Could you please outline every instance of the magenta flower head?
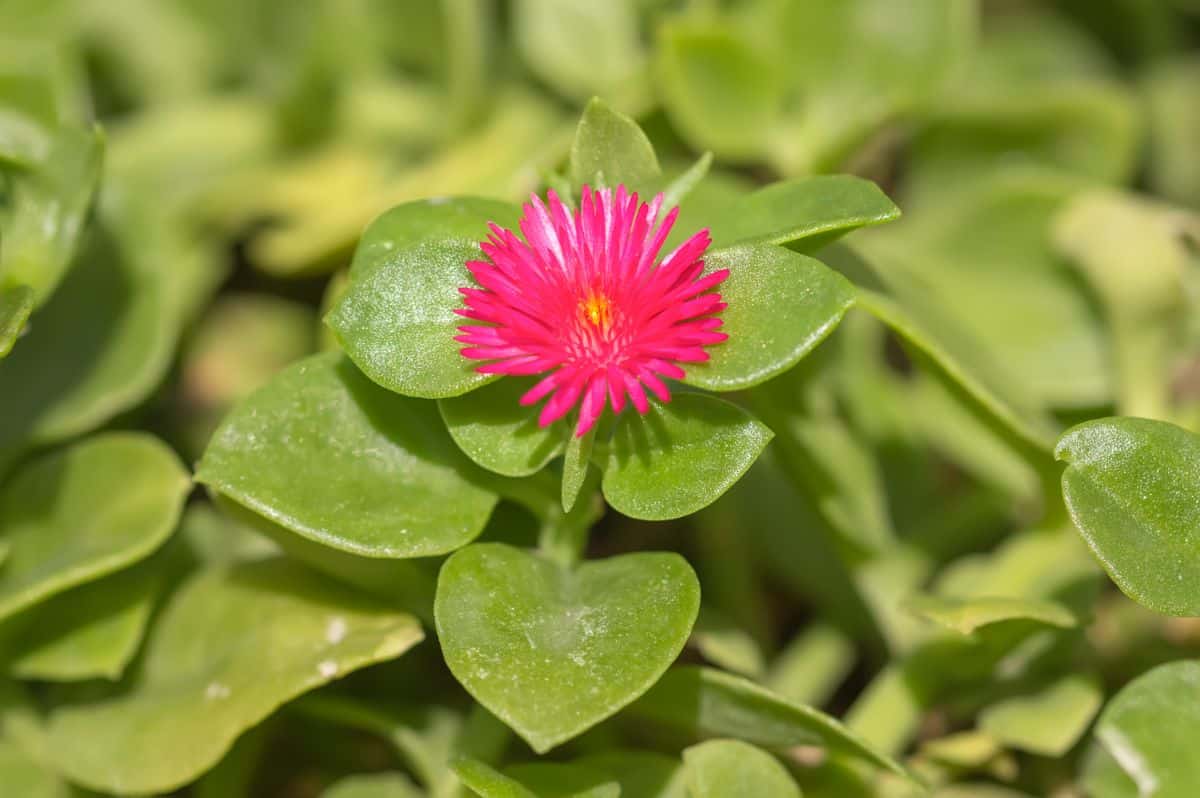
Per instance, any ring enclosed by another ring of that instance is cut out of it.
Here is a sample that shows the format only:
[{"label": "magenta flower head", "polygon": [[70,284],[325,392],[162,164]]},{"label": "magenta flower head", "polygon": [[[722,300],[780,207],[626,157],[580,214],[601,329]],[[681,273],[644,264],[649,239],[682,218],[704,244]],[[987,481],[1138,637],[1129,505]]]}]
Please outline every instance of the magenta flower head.
[{"label": "magenta flower head", "polygon": [[476,370],[489,374],[522,375],[546,374],[520,401],[529,406],[549,396],[539,415],[539,424],[546,427],[579,405],[575,435],[582,436],[595,424],[609,401],[618,414],[628,401],[642,414],[650,410],[646,390],[665,403],[671,398],[663,378],[680,379],[686,375],[680,364],[708,361],[706,347],[726,340],[718,315],[726,306],[714,290],[728,275],[728,269],[704,275],[703,255],[711,241],[707,228],[697,232],[660,260],[659,254],[677,217],[677,207],[660,220],[662,193],[646,204],[623,188],[594,190],[584,186],[579,210],[573,212],[550,190],[545,204],[536,194],[524,207],[519,225],[525,240],[493,222],[488,240],[480,245],[487,260],[466,263],[478,286],[461,288],[466,307],[455,312],[478,323],[459,326],[463,357],[484,361]]}]

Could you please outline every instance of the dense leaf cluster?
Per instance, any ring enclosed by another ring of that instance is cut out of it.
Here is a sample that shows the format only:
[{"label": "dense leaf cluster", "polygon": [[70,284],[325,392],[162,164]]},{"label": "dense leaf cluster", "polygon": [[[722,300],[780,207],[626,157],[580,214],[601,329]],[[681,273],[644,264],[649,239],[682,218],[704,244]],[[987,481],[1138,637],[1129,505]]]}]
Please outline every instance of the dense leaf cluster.
[{"label": "dense leaf cluster", "polygon": [[[0,0],[0,794],[495,798],[788,796],[994,798],[1085,794],[1102,798],[1200,795],[1195,740],[1200,732],[1200,148],[1200,7],[1192,0],[1014,3],[997,0],[604,0],[120,0]],[[577,197],[583,184],[662,194],[681,211],[667,249],[704,226],[712,232],[704,268],[724,270],[724,341],[643,417],[626,407],[577,439],[569,419],[542,428],[518,400],[532,380],[477,374],[454,340],[468,270],[491,221],[515,229],[530,191]]]}]

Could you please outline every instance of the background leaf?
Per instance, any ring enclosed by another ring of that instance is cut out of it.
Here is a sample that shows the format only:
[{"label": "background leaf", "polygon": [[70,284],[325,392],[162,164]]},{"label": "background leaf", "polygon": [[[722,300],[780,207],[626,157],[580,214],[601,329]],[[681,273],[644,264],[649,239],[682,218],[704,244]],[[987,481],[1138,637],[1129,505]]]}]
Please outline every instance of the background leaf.
[{"label": "background leaf", "polygon": [[97,790],[142,793],[170,791],[190,781],[216,763],[238,736],[291,698],[363,666],[396,657],[423,639],[420,627],[410,618],[282,560],[270,560],[200,573],[189,580],[172,599],[157,622],[138,672],[110,695],[69,697],[49,707],[37,735],[53,766],[73,781]]},{"label": "background leaf", "polygon": [[696,798],[717,798],[730,795],[768,795],[783,798],[800,798],[801,793],[784,766],[767,753],[749,744],[735,740],[712,740],[686,749],[683,754],[692,794]]},{"label": "background leaf", "polygon": [[0,618],[6,618],[66,590],[118,570],[150,555],[174,530],[190,483],[177,458],[161,443],[147,435],[135,433],[110,433],[93,438],[33,461],[8,482],[0,494],[0,536],[9,546],[9,554],[0,572]]}]

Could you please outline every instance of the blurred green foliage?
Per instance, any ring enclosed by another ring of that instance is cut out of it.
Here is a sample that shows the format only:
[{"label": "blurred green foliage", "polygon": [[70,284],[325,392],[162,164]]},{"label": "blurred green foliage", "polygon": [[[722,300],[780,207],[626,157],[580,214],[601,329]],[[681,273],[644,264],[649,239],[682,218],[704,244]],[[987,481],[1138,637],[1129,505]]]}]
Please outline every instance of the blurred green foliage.
[{"label": "blurred green foliage", "polygon": [[[630,796],[1192,796],[1200,793],[1195,754],[1200,591],[1195,579],[1200,510],[1200,2],[1172,0],[0,0],[0,794],[23,796],[185,794],[199,797]],[[662,192],[683,205],[676,236],[707,226],[730,269],[728,327],[746,331],[651,418],[661,436],[648,441],[628,415],[585,444],[528,424],[514,386],[465,373],[443,319],[395,334],[395,317],[431,309],[493,219],[511,226],[529,192],[593,181]],[[382,320],[374,338],[360,332],[367,310]]]}]

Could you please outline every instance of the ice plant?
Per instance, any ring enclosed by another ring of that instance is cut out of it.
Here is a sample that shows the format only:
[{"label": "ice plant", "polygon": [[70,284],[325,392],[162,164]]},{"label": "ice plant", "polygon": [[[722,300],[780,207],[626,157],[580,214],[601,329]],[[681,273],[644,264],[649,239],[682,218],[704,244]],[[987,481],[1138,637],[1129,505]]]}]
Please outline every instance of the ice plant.
[{"label": "ice plant", "polygon": [[714,290],[728,275],[728,269],[705,274],[702,256],[711,242],[708,229],[701,229],[660,260],[658,256],[679,212],[673,208],[659,221],[664,195],[645,203],[624,188],[594,190],[584,186],[578,211],[571,211],[552,190],[545,203],[535,194],[525,206],[519,225],[525,239],[494,223],[481,249],[487,260],[469,261],[466,265],[478,285],[460,288],[467,305],[456,312],[478,323],[459,327],[464,357],[485,361],[477,370],[489,374],[522,375],[547,374],[519,400],[529,406],[549,396],[538,417],[545,427],[579,406],[575,435],[582,436],[595,424],[609,401],[617,413],[629,402],[642,414],[650,410],[646,390],[665,403],[671,398],[663,378],[680,379],[686,375],[680,364],[708,361],[706,347],[726,340],[718,315],[726,306]]}]

